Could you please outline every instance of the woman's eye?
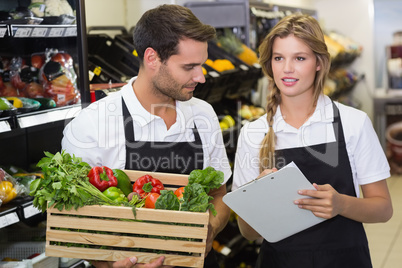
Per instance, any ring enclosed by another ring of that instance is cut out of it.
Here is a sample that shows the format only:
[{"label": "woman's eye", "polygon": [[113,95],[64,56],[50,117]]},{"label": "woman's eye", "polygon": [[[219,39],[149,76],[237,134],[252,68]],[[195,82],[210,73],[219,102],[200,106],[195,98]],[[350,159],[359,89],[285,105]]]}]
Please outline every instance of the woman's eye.
[{"label": "woman's eye", "polygon": [[302,61],[306,59],[303,57],[298,57],[296,58],[298,61]]},{"label": "woman's eye", "polygon": [[274,60],[277,61],[281,60],[283,58],[281,57],[274,57]]}]

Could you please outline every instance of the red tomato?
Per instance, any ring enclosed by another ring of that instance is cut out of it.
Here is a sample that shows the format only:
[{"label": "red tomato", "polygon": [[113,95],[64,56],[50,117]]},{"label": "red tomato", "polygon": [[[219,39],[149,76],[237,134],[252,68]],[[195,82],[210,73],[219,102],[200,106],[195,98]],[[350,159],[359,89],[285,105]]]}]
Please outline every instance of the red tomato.
[{"label": "red tomato", "polygon": [[174,194],[178,197],[179,200],[183,198],[184,188],[186,187],[182,186],[184,187],[181,187],[175,190]]},{"label": "red tomato", "polygon": [[156,193],[151,193],[146,197],[145,204],[145,208],[155,208],[155,203],[158,198],[159,198],[160,194]]}]

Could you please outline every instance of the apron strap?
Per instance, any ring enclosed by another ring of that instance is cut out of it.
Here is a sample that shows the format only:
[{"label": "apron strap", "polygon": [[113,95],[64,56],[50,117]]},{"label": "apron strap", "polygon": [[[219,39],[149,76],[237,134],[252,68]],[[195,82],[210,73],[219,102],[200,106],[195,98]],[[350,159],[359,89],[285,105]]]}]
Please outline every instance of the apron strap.
[{"label": "apron strap", "polygon": [[124,125],[124,129],[126,142],[126,145],[134,142],[134,133],[131,114],[129,112],[125,102],[123,98],[122,99],[122,104],[123,116],[124,122],[123,120]]}]

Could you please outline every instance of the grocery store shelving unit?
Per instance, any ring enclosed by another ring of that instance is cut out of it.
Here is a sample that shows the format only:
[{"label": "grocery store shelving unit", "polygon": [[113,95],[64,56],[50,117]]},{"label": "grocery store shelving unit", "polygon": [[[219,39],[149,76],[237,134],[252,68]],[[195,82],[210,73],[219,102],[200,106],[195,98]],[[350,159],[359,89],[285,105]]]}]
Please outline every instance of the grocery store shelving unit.
[{"label": "grocery store shelving unit", "polygon": [[[50,47],[66,50],[73,57],[78,77],[77,83],[81,96],[82,103],[27,113],[13,113],[7,116],[0,117],[0,146],[1,150],[0,159],[0,164],[17,166],[29,170],[32,163],[36,163],[44,156],[43,152],[48,151],[54,153],[61,150],[62,132],[66,123],[70,120],[85,106],[90,102],[89,86],[87,72],[85,39],[86,35],[84,0],[76,0],[76,17],[77,23],[73,25],[40,25],[18,24],[0,24],[0,56],[7,57],[19,56],[24,57],[29,57],[31,53],[40,52]],[[32,197],[20,197],[7,204],[0,206],[0,228],[20,222],[34,224],[43,219],[44,215],[32,206]]]},{"label": "grocery store shelving unit", "polygon": [[249,32],[249,0],[238,0],[236,1],[218,1],[198,2],[196,1],[192,2],[190,1],[184,4],[184,6],[188,7],[201,21],[210,25],[218,29],[221,28],[237,28],[236,35],[248,46],[250,37]]}]

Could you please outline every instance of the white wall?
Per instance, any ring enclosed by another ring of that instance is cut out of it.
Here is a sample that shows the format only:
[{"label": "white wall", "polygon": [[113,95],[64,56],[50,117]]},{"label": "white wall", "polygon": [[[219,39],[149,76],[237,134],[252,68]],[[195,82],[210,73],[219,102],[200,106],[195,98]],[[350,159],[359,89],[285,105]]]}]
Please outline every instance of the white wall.
[{"label": "white wall", "polygon": [[125,4],[126,0],[112,0],[114,1],[106,0],[85,0],[86,18],[87,26],[113,26],[117,25],[121,26],[126,24]]},{"label": "white wall", "polygon": [[339,0],[335,1],[329,0],[314,0],[314,8],[318,13],[318,17],[323,28],[327,30],[333,30],[348,37],[363,46],[363,50],[361,56],[356,59],[350,68],[358,74],[365,74],[365,79],[359,82],[353,90],[351,95],[361,104],[361,110],[365,111],[373,119],[373,93],[375,89],[374,60],[374,42],[373,25],[374,17],[373,0]]},{"label": "white wall", "polygon": [[374,34],[375,38],[374,42],[375,56],[375,67],[376,83],[376,87],[383,88],[388,88],[388,81],[386,71],[386,47],[393,44],[393,34],[398,31],[402,31],[402,0],[374,0],[374,5],[375,9],[374,20],[375,21],[374,28]]}]

